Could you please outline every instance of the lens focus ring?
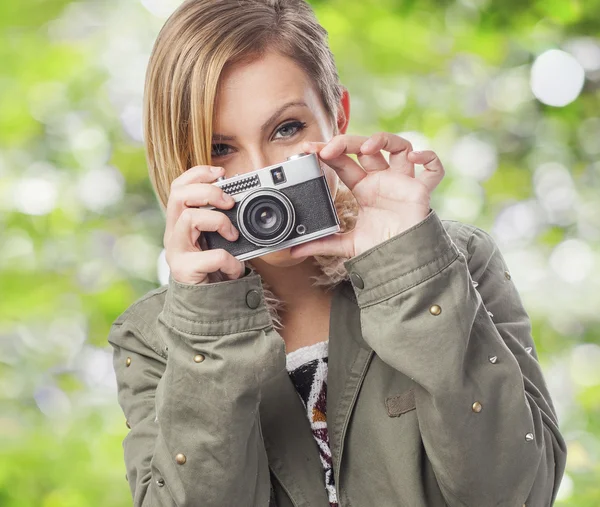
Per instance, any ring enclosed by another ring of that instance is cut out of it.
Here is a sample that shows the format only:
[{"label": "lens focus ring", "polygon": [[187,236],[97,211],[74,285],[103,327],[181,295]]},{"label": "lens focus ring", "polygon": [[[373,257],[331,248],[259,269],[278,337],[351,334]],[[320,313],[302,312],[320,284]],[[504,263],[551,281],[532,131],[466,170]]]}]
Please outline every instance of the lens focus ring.
[{"label": "lens focus ring", "polygon": [[240,203],[237,214],[237,219],[239,230],[246,239],[257,246],[273,246],[285,240],[293,229],[295,221],[295,213],[292,203],[286,195],[274,189],[261,189],[250,194]]}]

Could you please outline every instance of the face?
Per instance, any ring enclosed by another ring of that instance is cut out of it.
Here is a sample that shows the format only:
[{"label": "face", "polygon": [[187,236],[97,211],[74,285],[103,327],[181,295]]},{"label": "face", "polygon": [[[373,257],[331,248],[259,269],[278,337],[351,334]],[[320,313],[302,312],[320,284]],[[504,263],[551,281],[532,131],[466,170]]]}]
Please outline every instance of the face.
[{"label": "face", "polygon": [[[276,53],[267,53],[263,58],[232,66],[223,74],[217,95],[212,153],[212,165],[225,167],[225,177],[249,172],[284,161],[287,157],[302,152],[302,142],[307,141],[329,141],[334,134],[334,126],[323,105],[316,88],[302,69],[292,60]],[[271,265],[284,267],[301,263],[305,259],[291,259],[288,248],[262,256],[258,259]],[[334,197],[338,187],[338,177],[332,169],[322,164],[331,192]],[[341,115],[343,119],[338,120],[338,129],[345,129],[347,115]]]}]

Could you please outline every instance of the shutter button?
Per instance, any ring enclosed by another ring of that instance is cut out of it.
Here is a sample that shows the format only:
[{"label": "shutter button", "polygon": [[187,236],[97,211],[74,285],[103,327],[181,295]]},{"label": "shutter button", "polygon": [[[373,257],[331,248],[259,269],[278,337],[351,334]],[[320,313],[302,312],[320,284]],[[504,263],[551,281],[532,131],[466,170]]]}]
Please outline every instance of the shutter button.
[{"label": "shutter button", "polygon": [[261,302],[261,297],[260,293],[256,290],[250,290],[246,295],[246,303],[249,308],[254,309],[258,308]]},{"label": "shutter button", "polygon": [[357,273],[352,273],[350,277],[353,284],[353,285],[359,289],[363,289],[364,287],[364,282],[361,276]]}]

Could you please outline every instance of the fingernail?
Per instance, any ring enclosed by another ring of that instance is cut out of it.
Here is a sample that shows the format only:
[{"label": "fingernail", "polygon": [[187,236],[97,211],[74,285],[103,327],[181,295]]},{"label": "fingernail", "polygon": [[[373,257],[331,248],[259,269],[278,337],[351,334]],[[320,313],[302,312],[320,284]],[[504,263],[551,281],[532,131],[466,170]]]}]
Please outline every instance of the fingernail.
[{"label": "fingernail", "polygon": [[412,151],[411,153],[419,155],[418,154],[424,153],[421,151]]},{"label": "fingernail", "polygon": [[223,168],[221,167],[212,167],[211,170],[213,173],[218,174],[222,172]]},{"label": "fingernail", "polygon": [[366,150],[368,150],[372,148],[373,144],[374,143],[370,140],[366,140],[361,147],[361,151]]}]

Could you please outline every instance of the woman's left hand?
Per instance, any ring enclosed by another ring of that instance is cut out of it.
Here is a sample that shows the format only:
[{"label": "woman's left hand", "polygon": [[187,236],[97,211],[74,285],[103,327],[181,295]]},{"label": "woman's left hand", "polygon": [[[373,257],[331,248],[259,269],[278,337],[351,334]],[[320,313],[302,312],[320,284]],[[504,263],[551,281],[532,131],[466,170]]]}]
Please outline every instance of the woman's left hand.
[{"label": "woman's left hand", "polygon": [[[353,231],[339,233],[292,247],[290,254],[294,257],[318,255],[330,255],[352,258],[419,223],[430,213],[430,194],[444,177],[444,166],[433,151],[414,152],[408,140],[390,133],[379,133],[370,137],[347,135],[337,135],[328,143],[305,142],[303,146],[305,152],[318,154],[323,161],[337,173],[340,178],[352,192],[359,206],[357,221]],[[422,173],[415,177],[414,163],[424,165]],[[381,150],[389,152],[389,164],[382,154]],[[358,162],[347,155],[356,153]]]}]

